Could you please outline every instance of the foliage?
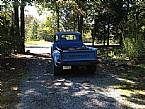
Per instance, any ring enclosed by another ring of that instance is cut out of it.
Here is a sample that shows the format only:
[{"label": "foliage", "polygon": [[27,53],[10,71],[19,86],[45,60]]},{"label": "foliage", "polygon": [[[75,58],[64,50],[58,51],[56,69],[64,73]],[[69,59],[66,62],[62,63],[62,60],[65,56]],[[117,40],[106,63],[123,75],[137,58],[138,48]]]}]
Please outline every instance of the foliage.
[{"label": "foliage", "polygon": [[[138,53],[142,51],[143,47],[143,43],[145,32],[145,18],[144,20],[145,12],[145,1],[125,0],[84,0],[86,1],[78,0],[61,1],[55,0],[46,0],[48,1],[40,0],[36,1],[32,0],[24,0],[23,4],[30,4],[34,3],[40,15],[41,13],[42,15],[43,11],[50,11],[52,15],[49,15],[45,21],[41,22],[37,21],[37,19],[32,17],[33,16],[28,16],[25,18],[26,30],[26,40],[38,40],[43,39],[51,41],[53,40],[53,34],[59,30],[62,31],[83,31],[83,40],[88,41],[86,42],[91,42],[91,35],[94,34],[96,35],[96,43],[102,43],[107,44],[115,42],[122,44],[123,38],[125,39],[124,41],[124,45],[127,55],[131,58],[135,58],[140,57],[142,56]],[[12,36],[10,32],[7,31],[5,35],[6,36]],[[13,3],[19,5],[22,3],[16,2],[17,0]],[[15,39],[18,40],[20,39],[19,36],[15,36]],[[10,9],[7,6],[6,9]],[[6,41],[5,43],[10,43]],[[12,22],[12,19],[9,20]],[[5,47],[0,46],[3,48]],[[7,0],[6,3],[8,3]],[[6,34],[9,33],[9,35]],[[15,45],[14,46],[16,49]]]},{"label": "foliage", "polygon": [[[24,14],[22,17],[22,8],[23,6],[24,7],[26,2],[28,3],[32,2],[28,0],[22,1],[21,2],[17,0],[12,1],[6,0],[2,1],[1,0],[0,9],[0,32],[1,30],[0,37],[0,54],[8,54],[16,52],[20,52],[22,49],[20,48],[23,48],[23,52],[24,50],[24,42],[22,36],[23,35],[24,35],[24,29],[23,31],[22,33],[22,28],[23,29],[22,27],[23,26],[24,28],[24,24],[25,23],[21,23],[22,21],[22,20],[24,16]],[[21,7],[20,9],[21,11],[20,15],[21,15],[20,19],[21,19],[19,22],[19,6]],[[20,26],[19,28],[19,24],[20,22],[21,24],[21,28]]]},{"label": "foliage", "polygon": [[26,39],[24,40],[31,40],[32,30],[32,23],[35,18],[33,16],[29,15],[28,15],[26,16],[25,17],[25,31]]},{"label": "foliage", "polygon": [[43,23],[41,24],[38,32],[40,33],[38,33],[39,35],[39,39],[43,40],[41,39],[43,39],[47,41],[53,41],[53,36],[55,32],[55,28],[56,29],[54,25],[53,26],[55,16],[50,16],[48,17],[47,17],[45,21],[41,22]]},{"label": "foliage", "polygon": [[54,17],[52,16],[47,17],[47,19],[42,22],[39,21],[35,18],[31,16],[27,16],[26,19],[27,23],[26,21],[26,39],[27,41],[32,40],[42,40],[51,41],[53,40],[53,36],[55,28],[53,24],[54,20],[53,21]]},{"label": "foliage", "polygon": [[144,45],[144,41],[140,39],[139,38],[136,42],[135,38],[126,38],[124,42],[124,49],[126,52],[128,57],[132,60],[133,59],[134,60],[138,60],[138,59],[143,57],[144,55],[144,49],[145,49]]},{"label": "foliage", "polygon": [[14,45],[13,41],[13,37],[11,35],[12,31],[10,19],[11,19],[11,16],[9,12],[5,13],[7,12],[1,12],[0,15],[0,32],[1,30],[0,35],[0,54],[7,54],[11,53],[11,52],[13,49],[14,46],[13,43]]}]

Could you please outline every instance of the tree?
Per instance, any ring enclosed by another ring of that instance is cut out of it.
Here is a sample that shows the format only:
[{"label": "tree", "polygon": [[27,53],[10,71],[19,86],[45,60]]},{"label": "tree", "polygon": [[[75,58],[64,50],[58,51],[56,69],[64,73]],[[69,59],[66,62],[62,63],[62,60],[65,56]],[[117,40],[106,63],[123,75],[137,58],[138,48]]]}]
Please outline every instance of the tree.
[{"label": "tree", "polygon": [[[14,20],[14,25],[15,31],[16,43],[17,41],[16,45],[17,43],[16,48],[18,50],[15,50],[19,53],[24,53],[25,51],[25,44],[24,46],[25,40],[25,22],[24,17],[25,15],[24,10],[26,3],[30,3],[29,4],[34,0],[30,1],[32,0],[26,0],[19,2],[21,1],[15,0],[14,0],[13,4],[15,5],[13,5],[14,9],[14,17],[15,15]],[[20,12],[20,20],[19,17],[19,10]],[[19,25],[19,21],[20,23],[22,25]],[[20,6],[20,11],[19,9]]]},{"label": "tree", "polygon": [[19,49],[20,45],[19,41],[20,42],[19,40],[20,38],[19,39],[20,34],[19,27],[19,7],[18,2],[19,4],[18,0],[16,0],[13,2],[14,14],[14,36],[12,36],[16,38],[14,39],[15,41],[15,45],[16,43],[15,48],[15,52],[20,52],[20,47]]},{"label": "tree", "polygon": [[24,16],[24,11],[25,3],[22,1],[20,9],[21,11],[21,17],[20,15],[21,21],[21,37],[20,35],[21,39],[20,43],[21,41],[20,48],[20,53],[24,53],[25,51],[25,44],[24,46],[25,40],[25,22],[24,18],[25,14]]},{"label": "tree", "polygon": [[1,8],[2,6],[2,8],[0,12],[0,32],[1,30],[0,35],[0,55],[3,54],[1,55],[6,54],[10,54],[14,48],[13,47],[13,42],[12,38],[13,39],[11,30],[12,30],[11,26],[12,28],[11,16],[12,18],[10,11],[7,10],[11,7],[6,6],[5,2],[4,4],[2,4]]}]

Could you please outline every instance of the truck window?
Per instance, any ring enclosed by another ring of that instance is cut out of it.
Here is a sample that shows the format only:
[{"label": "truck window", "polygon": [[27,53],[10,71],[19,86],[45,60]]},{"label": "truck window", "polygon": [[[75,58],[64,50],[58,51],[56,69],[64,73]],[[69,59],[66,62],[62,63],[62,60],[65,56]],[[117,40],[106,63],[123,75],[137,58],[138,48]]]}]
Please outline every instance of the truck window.
[{"label": "truck window", "polygon": [[61,38],[61,40],[76,40],[76,35],[62,35]]}]

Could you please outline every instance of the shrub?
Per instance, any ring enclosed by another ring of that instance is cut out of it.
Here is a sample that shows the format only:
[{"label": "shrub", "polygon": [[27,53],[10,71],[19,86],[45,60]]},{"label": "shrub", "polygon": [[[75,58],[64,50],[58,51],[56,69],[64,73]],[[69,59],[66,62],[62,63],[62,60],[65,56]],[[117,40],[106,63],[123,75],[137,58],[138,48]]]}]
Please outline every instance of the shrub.
[{"label": "shrub", "polygon": [[0,42],[0,54],[6,55],[11,53],[12,51],[12,47],[11,43],[10,43],[6,41],[2,41],[4,42]]},{"label": "shrub", "polygon": [[124,41],[124,49],[126,53],[130,60],[137,60],[141,58],[143,58],[144,54],[144,47],[145,49],[143,40],[139,39],[135,40],[135,38],[126,38]]}]

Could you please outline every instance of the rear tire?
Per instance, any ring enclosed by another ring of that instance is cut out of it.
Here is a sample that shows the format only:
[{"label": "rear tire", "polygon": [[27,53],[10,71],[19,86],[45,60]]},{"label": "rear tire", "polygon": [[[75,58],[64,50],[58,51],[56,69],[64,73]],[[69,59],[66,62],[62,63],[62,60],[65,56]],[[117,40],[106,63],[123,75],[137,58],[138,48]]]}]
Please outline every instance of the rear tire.
[{"label": "rear tire", "polygon": [[88,65],[87,68],[88,72],[93,74],[94,73],[96,72],[96,65]]},{"label": "rear tire", "polygon": [[60,66],[56,66],[53,61],[53,70],[54,76],[58,76],[62,74],[62,67]]}]

